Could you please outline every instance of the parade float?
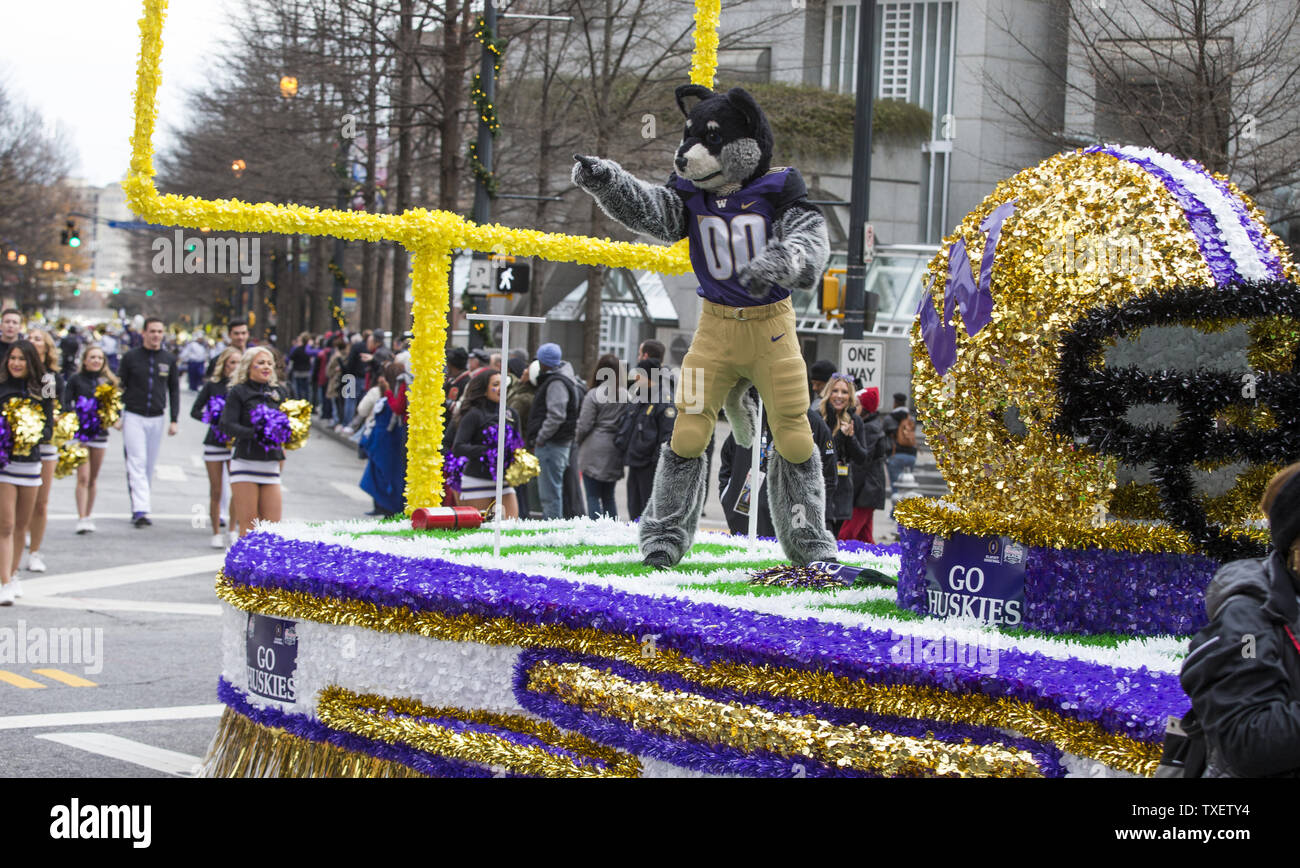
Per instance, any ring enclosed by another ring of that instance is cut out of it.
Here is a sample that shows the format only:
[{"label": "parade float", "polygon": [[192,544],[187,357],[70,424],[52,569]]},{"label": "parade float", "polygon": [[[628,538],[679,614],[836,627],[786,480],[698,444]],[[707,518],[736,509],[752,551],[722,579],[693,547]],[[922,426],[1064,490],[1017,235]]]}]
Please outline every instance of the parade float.
[{"label": "parade float", "polygon": [[[1062,154],[1005,182],[961,224],[932,263],[914,339],[918,410],[952,494],[899,504],[900,545],[841,544],[839,559],[872,580],[847,585],[789,566],[776,541],[701,532],[687,557],[669,571],[642,563],[634,526],[610,521],[500,521],[478,529],[418,529],[403,521],[264,525],[232,547],[215,588],[224,605],[223,662],[216,692],[226,709],[204,766],[208,776],[654,777],[659,776],[1071,776],[1152,775],[1168,718],[1188,708],[1177,674],[1205,582],[1219,560],[1257,551],[1264,538],[1250,504],[1269,467],[1291,457],[1298,394],[1289,386],[1298,315],[1290,259],[1257,210],[1225,180],[1163,155],[1117,148]],[[242,232],[290,232],[403,243],[415,257],[407,509],[439,505],[443,480],[440,378],[446,342],[449,250],[460,247],[682,274],[691,267],[685,250],[470,224],[452,213],[364,214],[157,194],[151,154],[164,0],[146,1],[131,173],[124,186],[135,212],[155,223]],[[711,87],[716,60],[718,4],[700,0],[691,81]],[[1133,240],[1138,273],[1122,276],[1096,256],[1118,238]],[[1243,355],[1244,372],[1215,370],[1192,351],[1204,336],[1221,356]],[[1133,369],[1166,353],[1183,360],[1145,374]]]}]

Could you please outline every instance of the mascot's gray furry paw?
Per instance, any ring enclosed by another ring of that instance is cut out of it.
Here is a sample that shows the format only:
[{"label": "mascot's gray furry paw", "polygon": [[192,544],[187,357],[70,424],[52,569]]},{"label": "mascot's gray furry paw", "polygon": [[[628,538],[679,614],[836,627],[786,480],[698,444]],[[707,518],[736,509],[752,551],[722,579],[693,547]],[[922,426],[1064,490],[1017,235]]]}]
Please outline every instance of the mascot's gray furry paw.
[{"label": "mascot's gray furry paw", "polygon": [[705,457],[683,458],[674,454],[668,444],[664,443],[656,470],[650,502],[639,523],[639,545],[646,564],[661,567],[672,566],[679,562],[691,548],[704,500],[706,477]]},{"label": "mascot's gray furry paw", "polygon": [[732,388],[724,400],[724,410],[736,444],[742,448],[750,448],[753,442],[754,432],[757,426],[758,414],[757,404],[750,393],[751,384],[749,380],[741,378]]},{"label": "mascot's gray furry paw", "polygon": [[792,464],[776,453],[768,461],[767,487],[770,511],[776,535],[786,555],[794,564],[802,566],[817,561],[832,561],[838,557],[836,542],[826,527],[824,515],[825,487],[819,455],[815,454],[802,464]]},{"label": "mascot's gray furry paw", "polygon": [[614,170],[620,167],[615,163],[597,157],[574,154],[575,163],[571,173],[571,179],[575,185],[589,192],[594,192],[608,185],[614,177]]}]

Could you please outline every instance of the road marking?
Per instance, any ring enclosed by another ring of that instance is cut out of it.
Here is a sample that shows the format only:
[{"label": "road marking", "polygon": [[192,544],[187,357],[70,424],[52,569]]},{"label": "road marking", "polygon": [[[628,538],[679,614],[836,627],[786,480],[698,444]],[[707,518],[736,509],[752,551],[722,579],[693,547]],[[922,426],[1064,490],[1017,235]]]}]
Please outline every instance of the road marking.
[{"label": "road marking", "polygon": [[23,689],[43,689],[47,686],[40,683],[16,674],[0,670],[0,682],[4,682]]},{"label": "road marking", "polygon": [[155,614],[190,615],[215,617],[221,615],[221,605],[215,604],[150,601],[109,598],[93,598],[54,596],[36,596],[28,595],[19,605],[24,606],[73,610],[139,612]]},{"label": "road marking", "polygon": [[57,669],[45,668],[31,670],[35,673],[39,674],[72,687],[96,687],[96,683],[66,672]]},{"label": "road marking", "polygon": [[133,564],[80,572],[30,581],[25,587],[28,595],[45,597],[54,594],[71,593],[144,581],[151,581],[205,573],[213,573],[224,564],[225,553]]},{"label": "road marking", "polygon": [[197,777],[202,761],[199,757],[157,747],[106,733],[89,732],[37,734],[36,738],[66,745],[99,755],[122,760],[157,771],[183,777]]},{"label": "road marking", "polygon": [[331,486],[344,495],[359,502],[366,503],[370,503],[371,499],[369,495],[362,491],[357,485],[344,483],[336,481],[331,481]]},{"label": "road marking", "polygon": [[24,715],[0,716],[0,730],[31,728],[96,725],[119,723],[144,722],[220,717],[225,707],[221,704],[182,706],[56,713]]},{"label": "road marking", "polygon": [[167,464],[160,464],[156,466],[156,478],[161,481],[185,483],[187,479],[185,472],[179,465]]}]

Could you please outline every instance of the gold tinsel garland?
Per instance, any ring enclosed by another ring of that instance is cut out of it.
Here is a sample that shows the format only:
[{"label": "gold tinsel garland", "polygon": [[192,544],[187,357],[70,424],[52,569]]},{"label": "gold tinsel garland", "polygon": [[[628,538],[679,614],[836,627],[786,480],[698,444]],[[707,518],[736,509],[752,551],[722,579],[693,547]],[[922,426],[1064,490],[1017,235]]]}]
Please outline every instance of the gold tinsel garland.
[{"label": "gold tinsel garland", "polygon": [[441,640],[534,648],[552,647],[579,653],[609,657],[652,672],[671,672],[703,686],[820,702],[884,714],[990,726],[1013,730],[1031,739],[1049,742],[1072,754],[1093,758],[1111,767],[1150,776],[1159,762],[1161,746],[1108,732],[1093,722],[1079,721],[1023,701],[980,694],[954,694],[937,688],[872,684],[823,672],[719,662],[705,665],[671,649],[662,649],[647,659],[637,637],[613,634],[590,628],[577,629],[553,625],[525,625],[506,618],[481,619],[470,615],[453,616],[378,605],[361,601],[317,597],[304,592],[251,587],[233,583],[222,573],[217,573],[216,594],[235,608],[273,616],[359,627],[384,632],[420,635]]},{"label": "gold tinsel garland", "polygon": [[203,764],[202,776],[220,778],[427,778],[406,765],[295,736],[282,729],[260,725],[230,708],[225,708],[218,729]]},{"label": "gold tinsel garland", "polygon": [[[338,686],[327,687],[319,693],[316,715],[328,726],[373,740],[405,745],[441,756],[489,766],[498,766],[517,773],[546,777],[640,777],[641,765],[636,757],[599,744],[579,734],[565,731],[551,723],[519,715],[453,708],[434,708],[410,699],[357,694]],[[500,736],[471,730],[458,731],[419,717],[446,718],[493,726],[534,737],[550,746],[605,762],[605,767],[580,763],[534,745],[518,744]]]},{"label": "gold tinsel garland", "polygon": [[299,399],[289,399],[280,404],[279,409],[287,415],[289,422],[291,434],[290,439],[282,446],[286,451],[298,449],[306,442],[310,434],[312,410],[312,406],[308,401]]},{"label": "gold tinsel garland", "polygon": [[[959,511],[932,498],[914,497],[901,500],[895,508],[896,521],[901,526],[946,537],[958,533],[980,536],[1008,536],[1022,544],[1052,548],[1079,549],[1099,548],[1144,553],[1192,553],[1196,550],[1187,534],[1166,524],[1140,524],[1124,522],[1108,522],[1095,527],[1062,517],[1048,518],[1040,516],[1006,515],[987,509],[964,507]],[[1228,533],[1267,543],[1268,533],[1257,528],[1229,528]]]},{"label": "gold tinsel garland", "polygon": [[694,49],[690,74],[691,83],[713,88],[716,73],[721,5],[721,0],[696,0],[694,20]]},{"label": "gold tinsel garland", "polygon": [[808,756],[829,765],[892,776],[1043,777],[1029,752],[993,745],[943,742],[937,739],[897,735],[856,724],[839,725],[808,715],[781,713],[737,702],[724,703],[647,682],[636,682],[579,664],[542,662],[529,669],[527,690],[550,694],[583,710],[635,723],[637,728],[658,731],[676,738],[730,746],[749,753],[769,752],[785,756]]}]

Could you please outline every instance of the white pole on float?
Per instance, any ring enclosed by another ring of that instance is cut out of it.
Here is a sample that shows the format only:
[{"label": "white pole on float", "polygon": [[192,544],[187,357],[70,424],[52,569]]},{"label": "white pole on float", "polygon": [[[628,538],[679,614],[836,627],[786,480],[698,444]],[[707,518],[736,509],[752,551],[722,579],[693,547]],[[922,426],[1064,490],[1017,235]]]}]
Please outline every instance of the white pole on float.
[{"label": "white pole on float", "polygon": [[494,558],[500,558],[500,542],[504,511],[502,502],[504,483],[504,454],[507,404],[508,364],[510,348],[510,326],[511,322],[545,323],[546,319],[542,317],[488,314],[468,314],[467,320],[502,321],[502,365],[499,400],[496,464]]},{"label": "white pole on float", "polygon": [[748,536],[750,540],[755,540],[758,535],[757,529],[760,504],[759,491],[762,484],[764,475],[759,467],[762,453],[762,432],[763,404],[760,396],[757,403],[757,417],[754,421],[751,450],[752,450],[750,480],[751,478],[748,524]]}]

